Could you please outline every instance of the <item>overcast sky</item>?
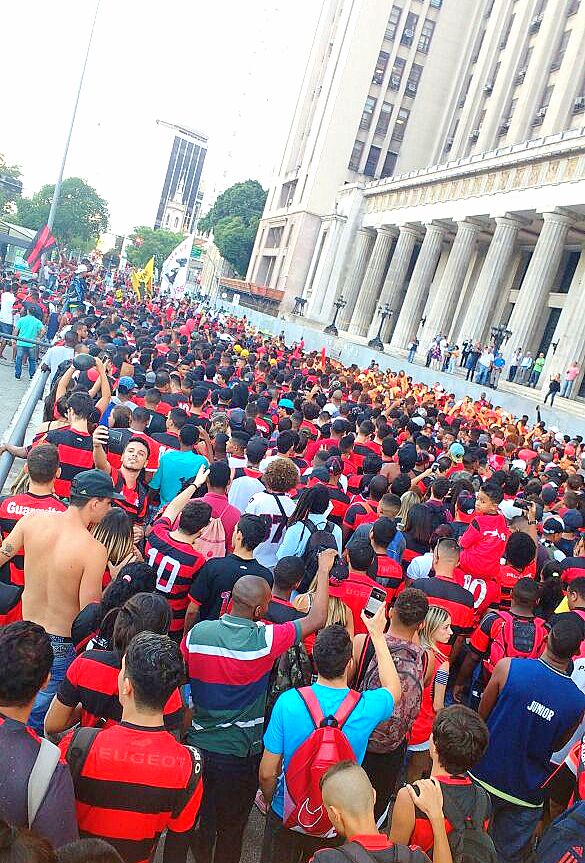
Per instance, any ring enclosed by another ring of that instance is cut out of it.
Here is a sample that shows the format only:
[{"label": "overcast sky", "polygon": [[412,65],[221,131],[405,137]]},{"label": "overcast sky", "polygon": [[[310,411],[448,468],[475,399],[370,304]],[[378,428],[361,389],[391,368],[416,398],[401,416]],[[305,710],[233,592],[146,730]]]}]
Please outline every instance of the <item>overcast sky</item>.
[{"label": "overcast sky", "polygon": [[[321,0],[138,0],[102,0],[66,168],[65,176],[82,176],[110,203],[110,230],[122,234],[138,224],[153,224],[160,192],[161,162],[159,119],[185,124],[209,135],[209,152],[204,171],[205,205],[211,204],[218,191],[239,180],[258,178],[266,187],[281,156],[313,37]],[[0,133],[0,151],[9,163],[21,166],[26,195],[35,192],[43,183],[55,183],[95,6],[95,0],[31,0],[7,3],[2,14],[3,32],[2,59],[4,83],[10,82],[10,98],[5,102]]]}]

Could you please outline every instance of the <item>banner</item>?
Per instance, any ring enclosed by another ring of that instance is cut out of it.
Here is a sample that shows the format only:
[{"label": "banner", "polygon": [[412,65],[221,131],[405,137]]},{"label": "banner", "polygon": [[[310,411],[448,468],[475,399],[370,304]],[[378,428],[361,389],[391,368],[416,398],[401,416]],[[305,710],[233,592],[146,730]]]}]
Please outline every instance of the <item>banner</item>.
[{"label": "banner", "polygon": [[165,293],[170,292],[171,297],[178,300],[184,296],[187,279],[189,261],[193,245],[194,235],[191,234],[182,241],[171,253],[165,261],[162,267],[161,276],[161,293]]},{"label": "banner", "polygon": [[47,225],[46,225],[38,231],[28,248],[25,255],[25,259],[31,271],[34,273],[38,272],[41,264],[41,256],[53,249],[56,245],[56,241]]}]

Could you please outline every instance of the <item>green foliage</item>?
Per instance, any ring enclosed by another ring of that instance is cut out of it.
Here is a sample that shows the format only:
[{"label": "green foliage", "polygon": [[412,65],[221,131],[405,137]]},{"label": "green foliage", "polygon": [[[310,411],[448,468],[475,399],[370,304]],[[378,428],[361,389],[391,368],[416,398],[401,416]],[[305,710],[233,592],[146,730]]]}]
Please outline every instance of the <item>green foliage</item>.
[{"label": "green foliage", "polygon": [[199,221],[198,228],[205,233],[213,231],[215,244],[223,257],[231,264],[240,276],[244,277],[248,266],[259,221],[266,201],[267,193],[257,181],[249,180],[236,184],[226,190],[218,197],[210,211]]},{"label": "green foliage", "polygon": [[[5,216],[10,218],[15,202],[20,197],[19,193],[13,191],[6,185],[0,183],[0,216]],[[19,180],[21,176],[21,172],[19,166],[11,166],[7,165],[4,156],[0,153],[0,176],[8,179]]]},{"label": "green foliage", "polygon": [[[53,231],[56,238],[62,246],[73,248],[92,248],[100,234],[107,229],[109,215],[106,201],[100,197],[94,188],[90,186],[82,179],[73,177],[63,180]],[[17,201],[17,217],[18,223],[29,228],[38,229],[47,222],[55,186],[47,183],[31,198],[22,198]]]},{"label": "green foliage", "polygon": [[128,260],[133,266],[143,267],[151,257],[155,257],[155,264],[159,269],[175,247],[184,240],[184,235],[160,229],[155,230],[147,226],[137,226],[130,236],[132,243],[126,250]]}]

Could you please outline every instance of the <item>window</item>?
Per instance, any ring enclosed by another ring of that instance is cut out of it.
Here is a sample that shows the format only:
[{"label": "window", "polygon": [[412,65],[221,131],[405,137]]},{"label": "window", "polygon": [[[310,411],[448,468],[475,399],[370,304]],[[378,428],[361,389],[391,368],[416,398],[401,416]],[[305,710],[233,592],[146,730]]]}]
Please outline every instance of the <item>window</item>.
[{"label": "window", "polygon": [[406,91],[407,95],[412,96],[416,95],[423,69],[422,65],[413,64],[410,71],[406,86]]},{"label": "window", "polygon": [[366,100],[359,126],[361,129],[368,130],[371,124],[373,112],[377,101],[375,97],[368,97]]},{"label": "window", "polygon": [[570,16],[574,14],[579,10],[580,0],[569,0],[568,5],[567,12],[567,16]]},{"label": "window", "polygon": [[289,206],[292,203],[296,189],[297,183],[297,179],[290,181],[283,184],[281,190],[279,205],[281,208]]},{"label": "window", "polygon": [[514,12],[509,16],[506,27],[504,29],[499,47],[502,51],[506,47],[513,24],[514,22],[515,16]]},{"label": "window", "polygon": [[367,176],[374,177],[376,169],[380,155],[381,149],[378,147],[372,146],[369,152],[364,169],[364,174]]},{"label": "window", "polygon": [[381,178],[384,178],[392,176],[394,172],[398,155],[397,153],[392,151],[388,151],[384,163],[381,174]]},{"label": "window", "polygon": [[378,58],[375,69],[372,82],[379,85],[382,84],[388,63],[389,58],[389,54],[387,52],[381,51]]},{"label": "window", "polygon": [[400,88],[406,62],[402,57],[396,57],[390,78],[390,88],[393,90],[399,90]]},{"label": "window", "polygon": [[393,109],[393,105],[388,102],[383,102],[381,106],[380,112],[375,130],[375,134],[384,136],[387,132],[389,127],[389,124]]},{"label": "window", "polygon": [[439,9],[443,6],[442,5],[443,0],[430,0],[430,7]]},{"label": "window", "polygon": [[562,35],[555,56],[551,65],[551,72],[559,69],[562,64],[571,33],[571,30],[566,30]]},{"label": "window", "polygon": [[409,46],[413,43],[416,28],[419,16],[411,12],[409,12],[407,16],[405,26],[401,38],[401,44]]},{"label": "window", "polygon": [[284,227],[280,226],[281,227],[271,227],[268,231],[266,242],[266,248],[279,248],[282,242]]},{"label": "window", "polygon": [[364,148],[364,141],[356,140],[353,148],[349,163],[349,170],[355,171],[359,171],[359,166]]},{"label": "window", "polygon": [[397,29],[402,13],[402,8],[394,5],[392,8],[386,29],[385,36],[384,38],[389,41],[394,41]]},{"label": "window", "polygon": [[407,109],[401,108],[398,112],[397,118],[392,135],[392,139],[397,140],[403,140],[406,127],[411,112]]},{"label": "window", "polygon": [[427,53],[429,52],[435,28],[435,22],[430,19],[425,19],[419,40],[417,50],[423,53]]}]

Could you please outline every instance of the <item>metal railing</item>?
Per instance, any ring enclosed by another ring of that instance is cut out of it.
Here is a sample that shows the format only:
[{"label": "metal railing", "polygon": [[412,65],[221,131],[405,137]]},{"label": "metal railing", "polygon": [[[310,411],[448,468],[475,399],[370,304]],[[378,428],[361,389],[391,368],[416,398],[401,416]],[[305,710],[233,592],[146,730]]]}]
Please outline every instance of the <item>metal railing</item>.
[{"label": "metal railing", "polygon": [[[27,430],[38,402],[43,396],[46,384],[50,374],[50,370],[44,371],[39,369],[21,401],[9,426],[10,436],[6,442],[14,446],[23,446]],[[0,457],[0,491],[2,490],[12,468],[15,458],[11,453],[5,450]],[[43,340],[31,340],[27,346],[36,346],[44,348],[51,347],[50,343]],[[13,341],[19,337],[15,335],[0,335],[0,339],[7,341]]]}]

